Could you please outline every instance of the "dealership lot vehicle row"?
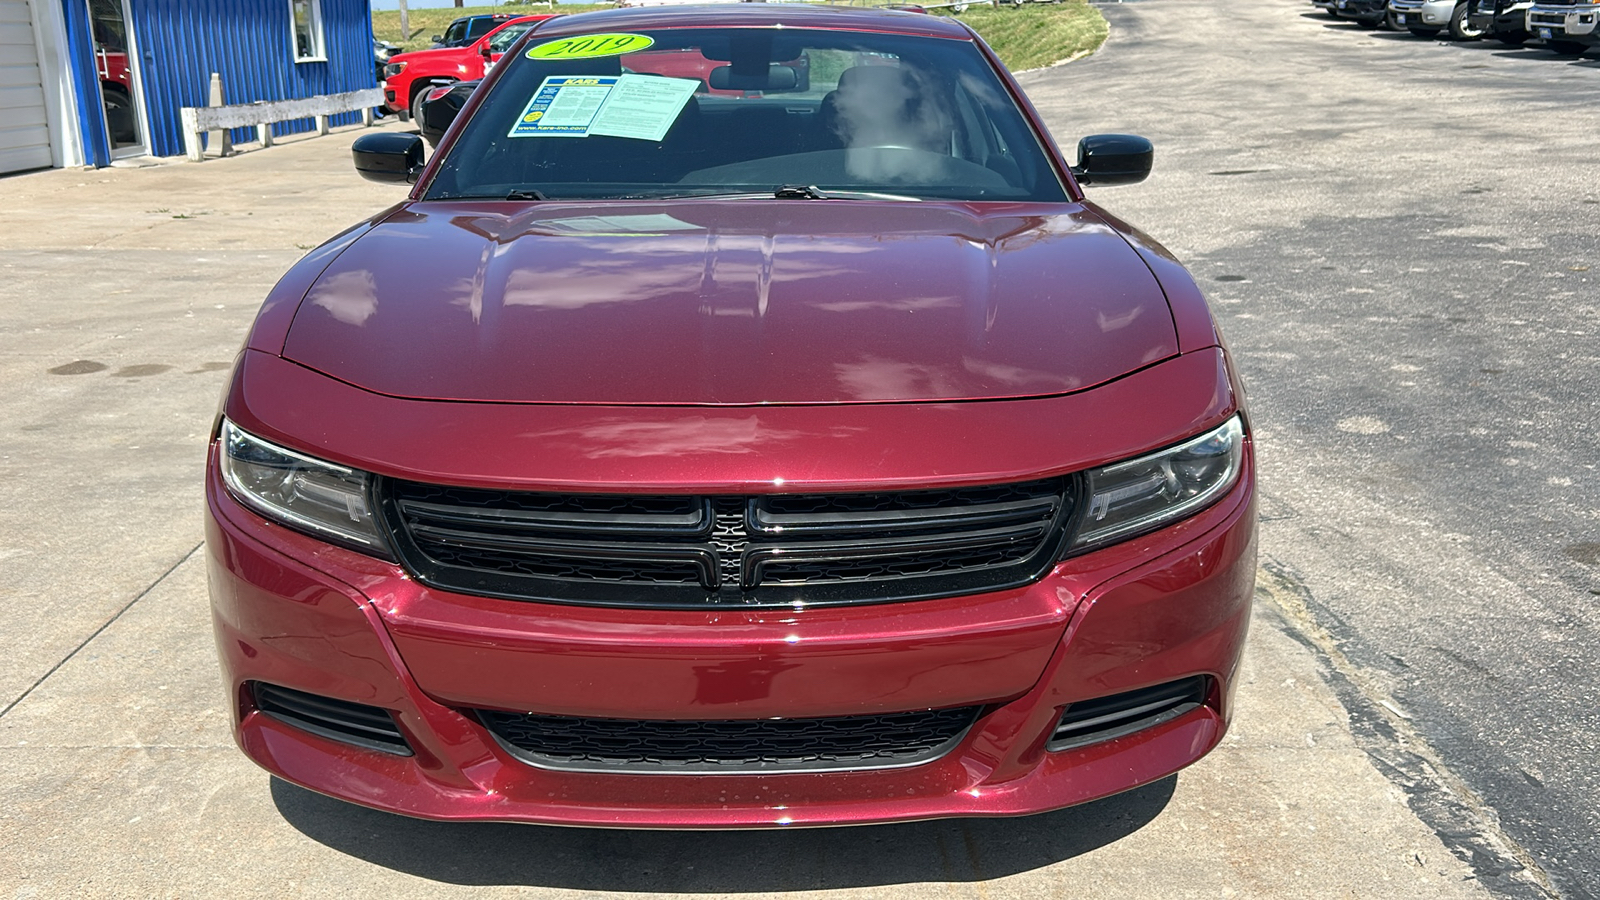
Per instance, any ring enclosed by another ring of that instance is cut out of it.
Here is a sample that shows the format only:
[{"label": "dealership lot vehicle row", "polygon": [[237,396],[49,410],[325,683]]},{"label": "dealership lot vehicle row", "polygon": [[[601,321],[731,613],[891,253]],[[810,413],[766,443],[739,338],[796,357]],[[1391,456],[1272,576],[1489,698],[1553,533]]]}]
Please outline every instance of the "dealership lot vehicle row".
[{"label": "dealership lot vehicle row", "polygon": [[1427,39],[1444,35],[1455,41],[1475,41],[1486,38],[1506,46],[1538,45],[1562,57],[1576,57],[1600,48],[1600,11],[1584,0],[1401,0],[1312,0],[1312,4],[1334,19],[1350,20],[1365,29],[1383,28]]}]

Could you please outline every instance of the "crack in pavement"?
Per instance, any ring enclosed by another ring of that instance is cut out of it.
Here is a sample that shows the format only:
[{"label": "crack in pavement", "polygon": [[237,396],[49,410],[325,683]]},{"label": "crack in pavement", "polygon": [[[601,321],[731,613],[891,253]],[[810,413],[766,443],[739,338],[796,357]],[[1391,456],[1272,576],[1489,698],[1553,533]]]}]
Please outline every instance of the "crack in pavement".
[{"label": "crack in pavement", "polygon": [[1501,829],[1497,812],[1460,779],[1373,679],[1343,653],[1335,628],[1304,582],[1288,565],[1264,553],[1257,577],[1257,593],[1269,601],[1284,632],[1311,651],[1322,662],[1326,681],[1350,718],[1350,734],[1378,771],[1406,794],[1408,808],[1434,833],[1451,853],[1470,866],[1481,884],[1496,895],[1517,900],[1552,900],[1561,896],[1544,870],[1527,850]]},{"label": "crack in pavement", "polygon": [[1,719],[17,706],[64,665],[73,658],[142,599],[173,574],[176,570],[193,557],[205,544],[202,540],[179,558],[176,562],[150,583],[70,651],[53,665],[0,711]]}]

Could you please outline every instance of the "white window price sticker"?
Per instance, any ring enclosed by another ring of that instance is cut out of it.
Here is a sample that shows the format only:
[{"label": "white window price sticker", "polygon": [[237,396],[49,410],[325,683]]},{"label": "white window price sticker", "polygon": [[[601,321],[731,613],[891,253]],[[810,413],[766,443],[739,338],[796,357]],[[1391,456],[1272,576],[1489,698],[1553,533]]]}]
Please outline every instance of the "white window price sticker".
[{"label": "white window price sticker", "polygon": [[631,138],[653,141],[662,140],[700,84],[698,80],[631,74],[625,74],[617,80],[589,127],[589,134]]}]

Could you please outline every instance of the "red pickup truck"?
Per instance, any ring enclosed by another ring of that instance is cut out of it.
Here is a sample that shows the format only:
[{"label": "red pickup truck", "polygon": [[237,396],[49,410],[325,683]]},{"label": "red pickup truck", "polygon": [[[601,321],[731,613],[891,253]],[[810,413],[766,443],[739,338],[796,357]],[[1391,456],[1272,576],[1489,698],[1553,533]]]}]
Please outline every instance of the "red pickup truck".
[{"label": "red pickup truck", "polygon": [[523,34],[539,22],[553,17],[549,14],[516,17],[506,22],[474,42],[465,46],[416,51],[394,55],[385,67],[385,100],[387,108],[395,112],[408,114],[420,121],[420,108],[426,97],[429,88],[482,77],[490,66]]}]

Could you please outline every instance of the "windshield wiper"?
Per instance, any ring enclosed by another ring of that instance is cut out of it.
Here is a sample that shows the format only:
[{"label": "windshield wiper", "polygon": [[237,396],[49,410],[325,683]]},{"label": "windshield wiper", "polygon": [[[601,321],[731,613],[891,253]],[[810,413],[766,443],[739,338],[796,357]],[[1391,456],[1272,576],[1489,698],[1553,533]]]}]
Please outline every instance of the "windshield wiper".
[{"label": "windshield wiper", "polygon": [[536,189],[527,188],[511,190],[504,198],[505,200],[522,201],[544,201],[550,199],[545,195]]},{"label": "windshield wiper", "polygon": [[835,190],[824,191],[815,185],[806,185],[786,184],[778,187],[774,192],[776,199],[804,199],[821,200],[844,199],[910,201],[919,201],[923,198],[905,195],[865,191]]},{"label": "windshield wiper", "polygon": [[811,186],[792,184],[786,184],[775,188],[774,197],[778,199],[813,199],[817,200],[828,199],[828,195],[815,186]]},{"label": "windshield wiper", "polygon": [[604,199],[627,200],[754,200],[775,198],[780,199],[921,201],[925,198],[907,195],[864,191],[840,190],[823,190],[817,186],[793,185],[786,184],[769,191],[714,191],[687,193],[642,194],[617,195]]}]

